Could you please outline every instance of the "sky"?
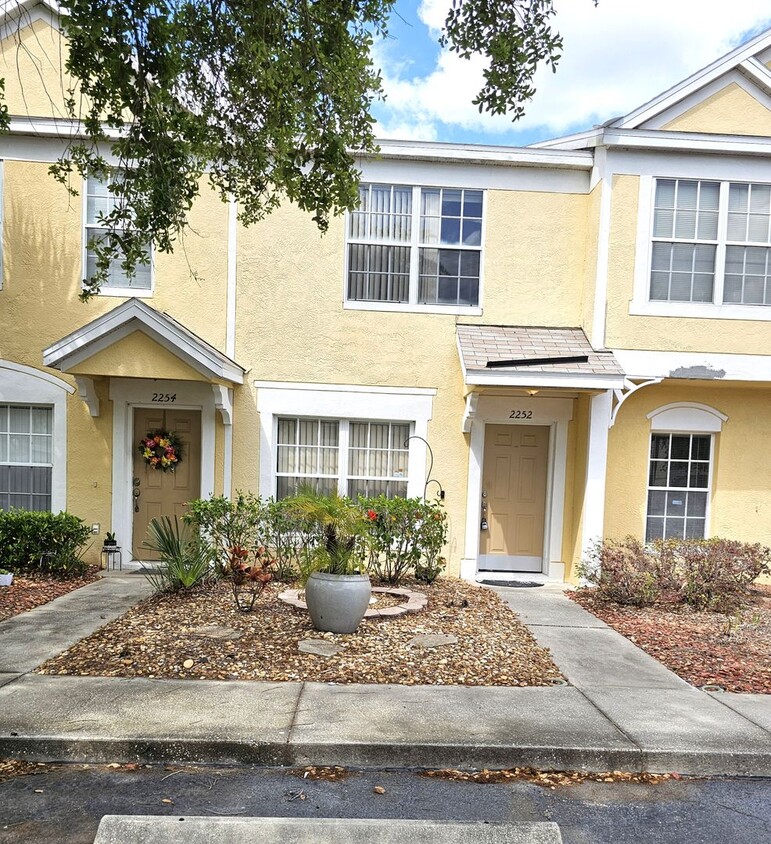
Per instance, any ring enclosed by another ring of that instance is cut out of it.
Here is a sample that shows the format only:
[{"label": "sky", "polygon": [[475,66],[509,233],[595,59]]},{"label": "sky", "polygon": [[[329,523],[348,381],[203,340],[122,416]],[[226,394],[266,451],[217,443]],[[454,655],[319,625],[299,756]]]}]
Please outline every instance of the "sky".
[{"label": "sky", "polygon": [[375,45],[374,57],[383,77],[386,100],[375,105],[376,136],[383,138],[520,146],[582,130],[627,113],[765,29],[771,27],[771,2],[764,0],[601,0],[556,0],[555,28],[563,35],[564,48],[556,74],[549,69],[540,70],[535,79],[536,95],[526,108],[526,115],[514,124],[509,118],[481,115],[471,101],[481,87],[483,61],[477,57],[467,62],[439,48],[438,35],[451,0],[397,0],[391,19],[389,37]]}]

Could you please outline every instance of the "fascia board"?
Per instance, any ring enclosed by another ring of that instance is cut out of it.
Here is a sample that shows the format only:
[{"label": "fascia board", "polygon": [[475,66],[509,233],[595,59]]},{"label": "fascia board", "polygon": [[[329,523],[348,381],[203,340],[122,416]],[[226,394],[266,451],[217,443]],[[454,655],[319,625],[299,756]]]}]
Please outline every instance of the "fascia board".
[{"label": "fascia board", "polygon": [[771,152],[771,138],[760,136],[734,135],[712,135],[704,133],[678,133],[659,130],[630,130],[610,129],[605,131],[603,141],[608,148],[651,149],[675,151],[701,152],[715,154],[735,155],[739,154],[768,156]]},{"label": "fascia board", "polygon": [[[677,352],[642,350],[612,349],[613,353],[630,378],[671,378],[674,371],[701,367],[716,373],[722,372],[722,376],[700,378],[694,376],[695,380],[771,382],[771,356],[722,353]],[[673,376],[679,380],[693,380],[677,376]]]},{"label": "fascia board", "polygon": [[598,128],[565,136],[538,142],[529,145],[529,148],[535,149],[552,150],[575,151],[582,150],[600,144],[602,139],[602,129]]},{"label": "fascia board", "polygon": [[751,82],[762,90],[767,96],[771,96],[771,71],[754,57],[753,57],[741,63],[737,68],[738,72],[745,76]]},{"label": "fascia board", "polygon": [[470,386],[484,386],[551,387],[573,389],[621,389],[624,384],[624,375],[575,374],[534,372],[530,373],[490,372],[475,370],[469,370],[464,376],[465,383]]},{"label": "fascia board", "polygon": [[679,83],[612,124],[613,128],[629,129],[638,127],[692,93],[771,45],[771,29],[766,31]]},{"label": "fascia board", "polygon": [[359,154],[358,158],[391,159],[404,159],[420,161],[430,161],[527,166],[587,170],[591,169],[593,157],[590,152],[537,149],[533,147],[488,147],[480,145],[446,144],[439,144],[427,142],[404,142],[383,140],[378,142],[380,149],[378,153],[370,154]]}]

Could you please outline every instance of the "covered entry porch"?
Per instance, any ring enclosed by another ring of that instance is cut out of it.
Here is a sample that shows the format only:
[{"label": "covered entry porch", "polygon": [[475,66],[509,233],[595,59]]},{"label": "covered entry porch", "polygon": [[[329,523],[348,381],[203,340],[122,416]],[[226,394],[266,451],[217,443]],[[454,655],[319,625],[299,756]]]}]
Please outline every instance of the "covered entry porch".
[{"label": "covered entry porch", "polygon": [[574,576],[574,564],[591,542],[602,537],[608,436],[613,391],[623,389],[624,374],[611,352],[594,350],[581,329],[459,325],[457,331],[459,355],[464,378],[466,406],[462,424],[469,446],[465,534],[460,576],[470,580],[492,576],[505,579],[522,573],[560,581]]}]

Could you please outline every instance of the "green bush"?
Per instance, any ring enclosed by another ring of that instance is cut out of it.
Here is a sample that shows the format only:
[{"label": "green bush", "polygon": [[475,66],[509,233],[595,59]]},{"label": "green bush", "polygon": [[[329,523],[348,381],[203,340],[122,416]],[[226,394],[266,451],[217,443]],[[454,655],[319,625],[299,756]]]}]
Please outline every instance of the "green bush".
[{"label": "green bush", "polygon": [[420,580],[431,583],[440,574],[445,564],[444,558],[439,556],[446,539],[446,514],[441,505],[424,502],[420,499],[390,498],[381,496],[360,501],[359,505],[363,507],[369,523],[369,530],[365,540],[369,569],[379,580],[398,585],[410,571]]},{"label": "green bush", "polygon": [[71,514],[30,511],[12,509],[8,511],[0,511],[0,566],[19,572],[41,569],[63,576],[81,574],[87,567],[82,556],[91,534],[89,528],[82,520]]},{"label": "green bush", "polygon": [[632,536],[621,541],[606,540],[596,544],[585,561],[579,566],[578,573],[583,580],[596,588],[601,599],[639,607],[650,606],[659,602],[682,603],[699,610],[731,611],[741,604],[749,586],[759,575],[771,573],[771,548],[724,539],[658,541],[645,545]]},{"label": "green bush", "polygon": [[150,521],[147,530],[147,539],[142,543],[143,547],[159,554],[161,560],[154,569],[145,568],[144,574],[156,590],[160,592],[188,589],[199,584],[209,576],[213,562],[210,549],[188,524],[182,523],[176,517],[161,516]]}]

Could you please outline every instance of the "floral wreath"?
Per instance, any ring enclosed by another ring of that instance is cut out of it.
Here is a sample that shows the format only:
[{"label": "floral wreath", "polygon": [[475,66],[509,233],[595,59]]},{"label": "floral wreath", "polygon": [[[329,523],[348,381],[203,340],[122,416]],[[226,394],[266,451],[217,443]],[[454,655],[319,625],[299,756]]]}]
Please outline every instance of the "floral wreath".
[{"label": "floral wreath", "polygon": [[182,462],[182,443],[177,433],[164,430],[156,430],[147,433],[146,437],[141,440],[138,448],[147,464],[153,469],[160,469],[165,472],[170,471],[175,471],[177,465]]}]

